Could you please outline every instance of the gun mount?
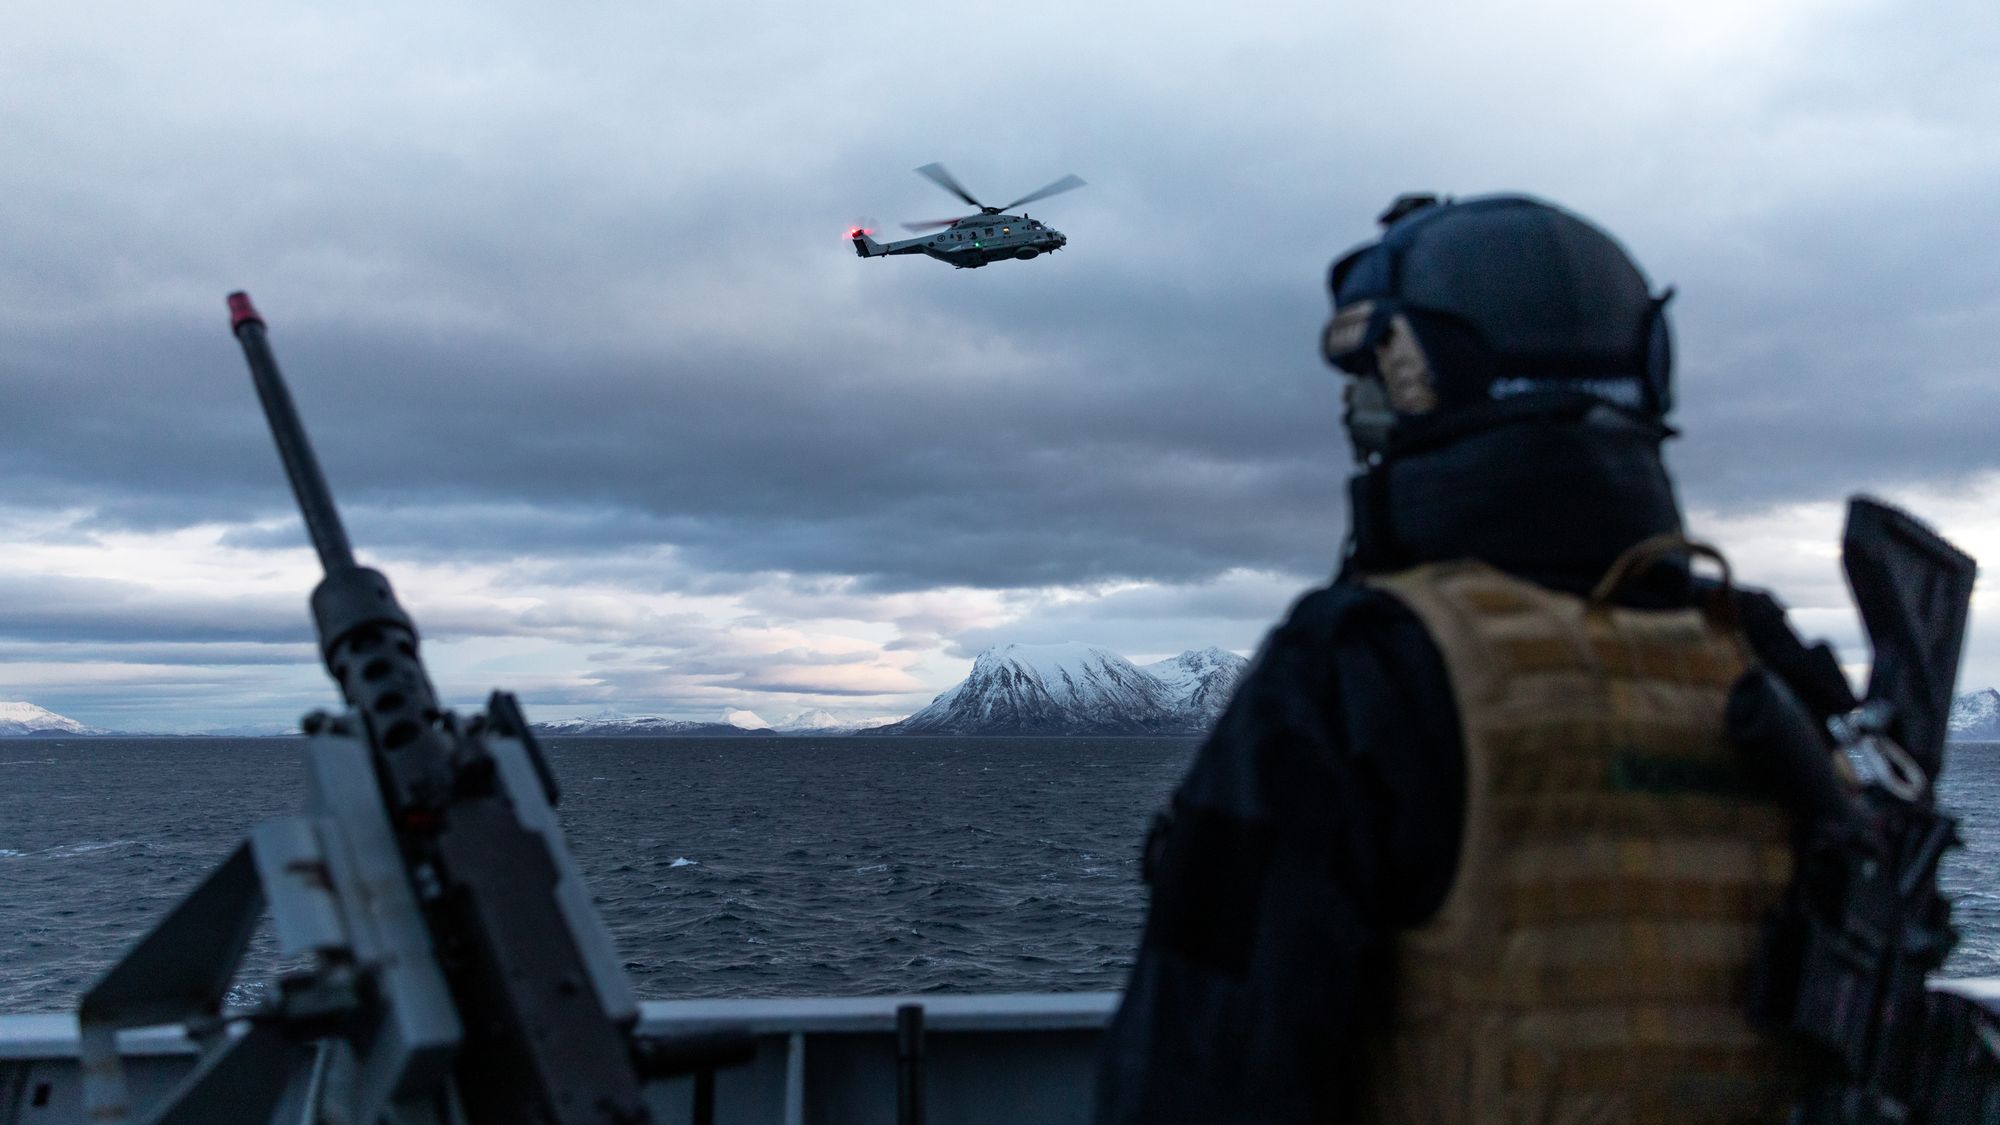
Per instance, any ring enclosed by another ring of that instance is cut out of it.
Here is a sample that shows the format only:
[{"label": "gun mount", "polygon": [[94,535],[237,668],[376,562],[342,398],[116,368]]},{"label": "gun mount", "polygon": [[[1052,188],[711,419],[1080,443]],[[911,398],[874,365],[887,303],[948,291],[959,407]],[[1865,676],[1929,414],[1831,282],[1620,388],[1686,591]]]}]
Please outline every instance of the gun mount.
[{"label": "gun mount", "polygon": [[[635,1125],[652,1120],[642,1089],[652,1080],[711,1070],[746,1056],[726,1033],[683,1042],[639,1038],[637,1001],[558,826],[556,782],[513,696],[495,691],[482,713],[465,720],[442,708],[421,661],[417,629],[380,571],[359,566],[266,338],[266,326],[244,293],[229,297],[231,319],[325,576],[310,598],[323,660],[348,705],[342,713],[306,717],[307,796],[302,814],[264,822],[84,996],[80,1013],[85,1108],[95,1123],[339,1121],[407,1125],[508,1122],[560,1125]],[[205,1049],[193,1071],[157,1105],[130,1107],[117,1040],[121,1028],[181,1024]],[[268,906],[281,954],[310,966],[275,980],[260,1008],[236,1012],[223,1006],[258,919]]]}]

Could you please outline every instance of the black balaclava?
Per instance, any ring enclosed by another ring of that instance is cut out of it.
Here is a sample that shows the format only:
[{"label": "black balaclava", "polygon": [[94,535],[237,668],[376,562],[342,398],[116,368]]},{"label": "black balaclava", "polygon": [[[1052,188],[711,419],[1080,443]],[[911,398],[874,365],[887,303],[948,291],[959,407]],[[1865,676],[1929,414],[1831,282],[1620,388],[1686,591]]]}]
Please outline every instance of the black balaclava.
[{"label": "black balaclava", "polygon": [[1384,215],[1384,235],[1338,260],[1329,277],[1336,310],[1322,341],[1327,359],[1350,375],[1345,421],[1360,470],[1349,484],[1353,524],[1344,571],[1370,573],[1469,556],[1548,586],[1587,589],[1628,546],[1653,535],[1681,530],[1678,506],[1659,454],[1671,402],[1670,353],[1664,306],[1620,245],[1590,223],[1539,200],[1501,195],[1456,202],[1406,196]]}]

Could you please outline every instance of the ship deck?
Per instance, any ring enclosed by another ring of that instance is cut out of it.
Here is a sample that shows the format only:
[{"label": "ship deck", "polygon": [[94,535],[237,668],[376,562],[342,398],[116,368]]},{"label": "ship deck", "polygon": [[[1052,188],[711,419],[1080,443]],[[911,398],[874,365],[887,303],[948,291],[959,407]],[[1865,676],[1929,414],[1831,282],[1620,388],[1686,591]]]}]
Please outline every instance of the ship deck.
[{"label": "ship deck", "polygon": [[[669,1000],[642,1003],[642,1034],[683,1037],[731,1030],[748,1035],[755,1048],[748,1062],[714,1071],[712,1090],[698,1091],[694,1076],[660,1083],[651,1092],[655,1119],[661,1125],[689,1125],[697,1121],[697,1096],[709,1098],[715,1125],[889,1125],[898,1121],[899,1072],[907,1075],[912,1064],[899,1055],[898,1009],[920,1007],[922,1119],[956,1125],[1081,1124],[1089,1120],[1094,1045],[1118,1002],[1118,992]],[[72,1013],[0,1015],[0,1125],[84,1125],[77,1020]],[[158,1099],[193,1066],[197,1048],[174,1029],[142,1029],[120,1035],[134,1109]]]},{"label": "ship deck", "polygon": [[[642,1034],[672,1037],[731,1032],[748,1037],[749,1061],[714,1071],[707,1084],[692,1076],[659,1083],[650,1094],[655,1121],[663,1125],[913,1125],[922,1121],[967,1125],[1083,1125],[1090,1117],[1095,1045],[1119,1000],[1117,992],[1045,994],[929,994],[909,996],[706,999],[642,1002]],[[83,1125],[78,1023],[72,1013],[0,1015],[0,1125]],[[120,1035],[134,1105],[141,1108],[159,1097],[191,1069],[196,1047],[173,1029],[140,1029]],[[1933,982],[2000,1010],[2000,977]],[[920,1113],[899,1112],[899,1090],[914,1070],[920,1074]],[[912,1042],[909,1008],[920,1009],[922,1029],[918,1056],[903,1049]]]}]

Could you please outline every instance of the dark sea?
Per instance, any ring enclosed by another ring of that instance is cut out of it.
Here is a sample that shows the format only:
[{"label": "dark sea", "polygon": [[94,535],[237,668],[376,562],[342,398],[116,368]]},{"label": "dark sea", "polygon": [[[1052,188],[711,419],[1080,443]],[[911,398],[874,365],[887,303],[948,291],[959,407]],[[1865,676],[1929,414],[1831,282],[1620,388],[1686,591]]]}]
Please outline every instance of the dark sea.
[{"label": "dark sea", "polygon": [[[564,827],[642,997],[1106,990],[1123,986],[1144,905],[1136,858],[1147,821],[1183,772],[1197,744],[1192,739],[734,739],[555,739],[549,753],[563,788]],[[12,739],[0,742],[0,1012],[62,1009],[261,819],[298,810],[302,781],[298,739]],[[2000,744],[1956,744],[1942,790],[1963,818],[1968,845],[1946,869],[1966,938],[1949,968],[1956,975],[2000,975]],[[276,965],[265,934],[252,949],[250,975]]]}]

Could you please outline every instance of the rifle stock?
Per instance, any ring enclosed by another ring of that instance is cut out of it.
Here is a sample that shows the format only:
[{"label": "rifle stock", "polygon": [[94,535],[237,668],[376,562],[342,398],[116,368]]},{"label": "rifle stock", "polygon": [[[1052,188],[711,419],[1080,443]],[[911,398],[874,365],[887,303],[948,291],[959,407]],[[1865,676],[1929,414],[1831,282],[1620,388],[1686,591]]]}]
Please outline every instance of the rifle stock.
[{"label": "rifle stock", "polygon": [[1888,706],[1888,733],[1934,781],[1942,767],[1948,718],[1960,660],[1976,569],[1975,561],[1908,514],[1880,501],[1858,496],[1851,500],[1843,540],[1843,563],[1874,652],[1867,700]]},{"label": "rifle stock", "polygon": [[[1791,747],[1782,768],[1790,776],[1798,825],[1794,880],[1769,920],[1753,974],[1751,1010],[1760,1023],[1793,1036],[1820,1064],[1793,1118],[1800,1125],[1944,1125],[1963,1099],[2000,1099],[2000,1059],[1984,1012],[1926,988],[1928,974],[1940,967],[1956,941],[1949,901],[1937,889],[1938,861],[1958,841],[1955,819],[1938,807],[1934,784],[1943,767],[1949,715],[1976,568],[1973,560],[1907,514],[1877,500],[1852,498],[1843,539],[1843,564],[1874,651],[1869,688],[1859,708],[1830,717],[1823,732],[1784,715],[1782,687],[1764,683],[1779,704],[1756,710],[1750,690],[1764,681],[1745,680],[1741,708],[1747,749],[1766,758]],[[1829,747],[1845,755],[1854,777],[1831,802],[1822,786],[1809,790],[1798,780]]]}]

